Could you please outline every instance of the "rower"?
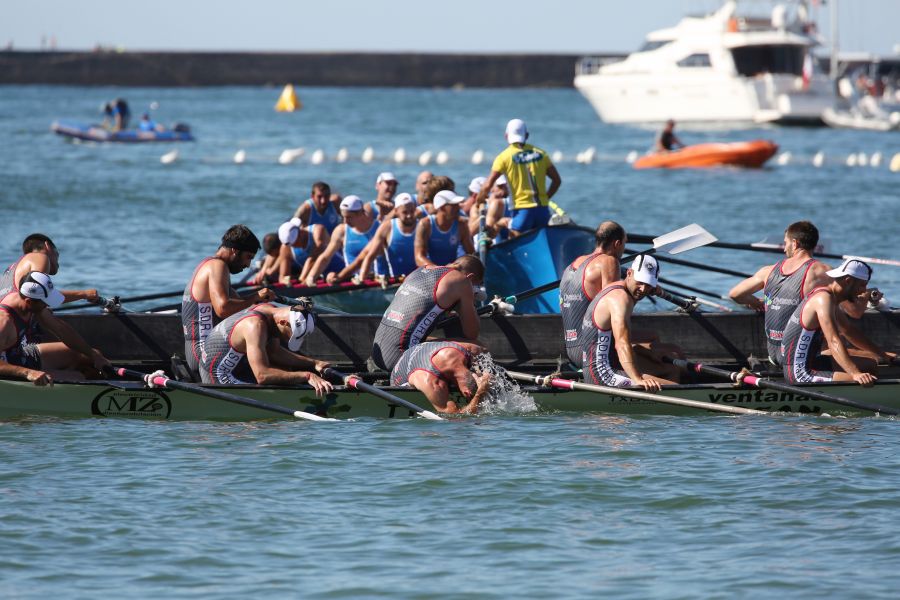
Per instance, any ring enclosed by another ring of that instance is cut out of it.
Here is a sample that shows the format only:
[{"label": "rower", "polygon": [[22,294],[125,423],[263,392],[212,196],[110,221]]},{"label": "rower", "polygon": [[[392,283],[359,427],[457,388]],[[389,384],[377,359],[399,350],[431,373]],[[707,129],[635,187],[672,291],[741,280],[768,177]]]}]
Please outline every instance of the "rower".
[{"label": "rower", "polygon": [[[22,256],[6,268],[0,279],[0,300],[10,293],[18,290],[18,283],[24,275],[32,271],[44,273],[54,277],[58,272],[59,266],[59,250],[49,237],[40,233],[34,233],[27,236],[22,243]],[[96,289],[86,289],[84,290],[59,290],[63,295],[66,303],[78,300],[84,300],[95,303],[99,297]]]},{"label": "rower", "polygon": [[[447,341],[421,343],[405,351],[391,372],[391,386],[410,386],[422,392],[438,412],[448,414],[473,414],[477,412],[479,404],[489,390],[490,374],[486,372],[476,376],[471,370],[473,357],[484,350],[475,344]],[[462,407],[449,397],[454,386],[469,401]]]},{"label": "rower", "polygon": [[[379,223],[370,213],[365,210],[362,201],[357,195],[347,195],[341,202],[340,207],[344,222],[335,229],[328,244],[319,256],[305,278],[305,285],[314,286],[319,275],[326,274],[326,282],[332,285],[357,276],[364,279],[367,274],[358,271],[365,257],[363,252],[377,230]],[[338,272],[328,272],[328,265],[340,250],[345,266]],[[384,275],[387,271],[383,256],[375,259],[375,275]]]},{"label": "rower", "polygon": [[[51,385],[55,379],[81,380],[87,376],[95,379],[101,376],[102,369],[111,368],[109,361],[97,350],[90,347],[73,328],[53,315],[52,310],[63,303],[64,295],[54,287],[51,278],[45,273],[32,271],[27,273],[20,279],[15,292],[8,294],[0,304],[0,377],[28,380],[38,386]],[[39,325],[62,341],[36,344],[28,342],[27,335],[35,325]]]},{"label": "rower", "polygon": [[265,288],[249,298],[241,298],[230,284],[230,275],[236,274],[248,268],[260,247],[259,241],[249,228],[241,224],[230,227],[224,234],[220,245],[215,254],[202,260],[195,269],[185,288],[182,300],[181,315],[185,345],[185,359],[192,375],[196,375],[203,352],[204,341],[218,322],[256,303],[269,299],[273,293]]},{"label": "rower", "polygon": [[465,199],[461,205],[461,211],[465,214],[471,214],[471,208],[477,204],[477,197],[486,179],[483,175],[472,179],[468,187],[469,194]]},{"label": "rower", "polygon": [[309,358],[298,353],[304,337],[314,330],[314,315],[298,307],[278,306],[266,303],[245,309],[232,315],[218,324],[207,338],[200,371],[203,383],[227,384],[293,385],[299,383],[307,383],[315,389],[317,395],[322,396],[331,391],[333,386],[317,374],[328,367],[329,363]]},{"label": "rower", "polygon": [[[311,270],[317,258],[329,244],[330,236],[325,226],[318,224],[303,226],[298,218],[294,218],[279,226],[278,237],[280,243],[278,261],[278,281],[285,285],[290,285],[292,276],[297,276],[298,281],[304,281]],[[324,274],[336,273],[345,267],[342,254],[335,253],[324,269]]]},{"label": "rower", "polygon": [[433,204],[436,213],[419,221],[416,231],[415,248],[415,261],[418,266],[433,265],[447,265],[463,254],[475,254],[474,245],[465,220],[460,217],[460,203],[465,199],[449,190],[443,190],[434,195]]},{"label": "rower", "polygon": [[512,211],[510,204],[508,181],[505,176],[501,175],[494,184],[487,201],[485,228],[489,236],[495,243],[505,241],[510,237],[509,231],[512,220]]},{"label": "rower", "polygon": [[375,189],[377,194],[375,199],[365,205],[365,209],[368,215],[379,221],[384,221],[390,217],[394,207],[393,198],[396,192],[398,185],[398,181],[392,172],[381,172],[376,179]]},{"label": "rower", "polygon": [[478,316],[475,309],[476,295],[474,286],[480,286],[484,276],[484,266],[477,257],[466,255],[445,266],[429,266],[418,268],[406,277],[383,316],[374,338],[372,357],[375,364],[386,371],[391,371],[406,350],[424,341],[434,329],[438,316],[454,307],[459,317],[464,341],[476,344],[480,331]]},{"label": "rower", "polygon": [[[853,258],[845,260],[839,267],[826,272],[830,283],[813,289],[793,312],[784,330],[781,351],[784,363],[783,368],[785,380],[791,383],[816,383],[834,381],[854,381],[864,386],[870,386],[877,379],[874,375],[877,365],[871,358],[851,355],[844,343],[842,335],[855,346],[889,362],[898,355],[894,352],[886,352],[853,327],[848,327],[847,316],[837,307],[841,302],[851,300],[865,293],[873,269],[865,262]],[[823,341],[827,344],[831,357],[821,353]]]},{"label": "rower", "polygon": [[[829,267],[812,256],[819,240],[819,231],[810,221],[799,221],[789,225],[784,234],[784,252],[786,257],[775,264],[762,267],[755,274],[739,283],[728,294],[733,301],[765,314],[764,323],[769,362],[775,366],[782,366],[781,346],[786,325],[799,304],[806,298],[813,289],[830,281],[826,274]],[[753,294],[760,290],[764,291],[762,300]]]},{"label": "rower", "polygon": [[311,196],[300,204],[294,214],[294,218],[299,218],[303,226],[312,225],[323,225],[329,234],[341,223],[341,217],[339,209],[340,197],[332,197],[330,186],[322,181],[317,181],[312,185]]},{"label": "rower", "polygon": [[[530,144],[525,143],[529,136],[526,125],[521,119],[512,119],[507,123],[505,137],[509,146],[495,158],[490,174],[478,197],[479,202],[483,201],[501,174],[505,175],[509,182],[512,205],[512,221],[509,228],[511,237],[515,237],[527,230],[546,227],[550,219],[549,202],[561,185],[561,177],[545,151]],[[549,176],[551,182],[550,187],[546,189],[546,180]]]},{"label": "rower", "polygon": [[261,265],[254,276],[249,281],[254,285],[264,285],[267,283],[277,281],[280,267],[279,255],[282,244],[277,233],[268,233],[263,236],[262,243],[262,247],[265,257]]},{"label": "rower", "polygon": [[432,172],[426,170],[419,173],[415,182],[415,195],[414,199],[416,202],[419,217],[426,216],[429,214],[426,206],[426,191],[431,181],[434,176]]},{"label": "rower", "polygon": [[385,256],[388,275],[392,278],[402,277],[407,275],[416,269],[414,245],[417,222],[417,206],[415,201],[409,193],[400,193],[394,199],[394,217],[380,224],[366,251],[365,257],[360,268],[360,272],[367,273],[377,257]]},{"label": "rower", "polygon": [[[648,295],[656,288],[659,269],[658,263],[652,256],[642,255],[636,258],[624,281],[608,285],[594,297],[585,314],[579,333],[582,345],[581,363],[583,367],[585,380],[595,384],[613,387],[642,386],[648,392],[659,392],[661,384],[675,383],[678,376],[677,369],[672,365],[660,365],[654,374],[648,373],[644,365],[639,365],[637,356],[631,345],[631,315],[636,302]],[[610,351],[614,345],[623,370],[615,370],[610,361]],[[672,379],[663,379],[659,374],[665,374]]]}]

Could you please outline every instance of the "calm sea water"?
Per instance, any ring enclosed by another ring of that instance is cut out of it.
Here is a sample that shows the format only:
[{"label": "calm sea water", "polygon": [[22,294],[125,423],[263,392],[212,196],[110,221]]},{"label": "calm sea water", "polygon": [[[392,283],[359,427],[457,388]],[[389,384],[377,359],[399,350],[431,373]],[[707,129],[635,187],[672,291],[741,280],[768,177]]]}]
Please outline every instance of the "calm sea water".
[{"label": "calm sea water", "polygon": [[[333,424],[278,422],[241,424],[32,419],[0,424],[0,595],[7,597],[447,597],[807,597],[896,597],[900,556],[896,512],[900,448],[892,419],[733,418],[729,417],[632,418],[566,415],[494,415],[443,423],[364,420]],[[420,167],[411,160],[425,151],[449,153],[449,163],[430,167],[464,184],[489,169],[469,162],[473,151],[498,152],[506,119],[515,116],[528,120],[536,144],[564,154],[558,165],[565,183],[557,201],[584,225],[612,217],[637,233],[657,234],[697,221],[725,241],[750,242],[780,234],[793,219],[813,219],[834,251],[897,258],[899,175],[882,166],[847,167],[849,153],[892,155],[899,150],[897,135],[812,129],[681,131],[684,141],[769,138],[792,154],[789,162],[758,171],[633,172],[625,155],[650,145],[653,131],[603,125],[574,90],[300,90],[306,109],[291,116],[272,112],[278,89],[136,89],[0,87],[0,259],[14,260],[23,235],[44,230],[63,251],[59,283],[67,287],[95,286],[108,296],[180,289],[197,259],[214,250],[224,228],[243,221],[260,233],[276,229],[319,178],[341,192],[371,197],[377,172],[392,169],[408,191]],[[158,101],[157,120],[189,122],[198,137],[172,165],[159,163],[169,146],[106,146],[65,143],[47,131],[53,118],[93,118],[102,99],[126,96],[136,112]],[[748,271],[766,263],[770,256],[710,249],[693,252],[689,258]],[[724,293],[735,279],[667,266],[663,275]],[[900,298],[900,269],[876,266],[875,283]],[[276,164],[282,149],[304,147],[307,155],[290,166]],[[598,154],[592,164],[576,164],[574,155],[593,146]],[[388,160],[402,146],[412,162],[397,165]],[[318,148],[330,159],[316,166],[308,158]],[[344,146],[352,157],[341,165],[332,158]],[[359,160],[366,146],[376,151],[372,164]],[[231,157],[243,148],[248,163],[235,166]],[[826,155],[823,168],[811,164],[819,151]]]}]

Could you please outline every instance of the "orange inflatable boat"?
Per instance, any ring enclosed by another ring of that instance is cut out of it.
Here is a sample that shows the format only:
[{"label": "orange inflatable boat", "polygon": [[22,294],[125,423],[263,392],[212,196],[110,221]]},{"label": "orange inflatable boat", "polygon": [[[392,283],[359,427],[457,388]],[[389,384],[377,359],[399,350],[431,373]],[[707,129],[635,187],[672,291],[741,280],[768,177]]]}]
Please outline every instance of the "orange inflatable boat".
[{"label": "orange inflatable boat", "polygon": [[638,158],[633,165],[635,169],[656,168],[700,168],[725,165],[753,168],[759,168],[778,151],[778,147],[775,143],[765,140],[752,140],[754,141],[723,143],[709,143],[687,146],[673,151],[650,154]]}]

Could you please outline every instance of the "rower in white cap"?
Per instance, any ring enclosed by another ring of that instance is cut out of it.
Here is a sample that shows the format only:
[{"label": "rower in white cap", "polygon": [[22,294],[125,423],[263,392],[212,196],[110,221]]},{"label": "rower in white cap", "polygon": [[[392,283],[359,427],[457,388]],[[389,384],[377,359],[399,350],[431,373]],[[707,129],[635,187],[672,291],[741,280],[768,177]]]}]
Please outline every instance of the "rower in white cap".
[{"label": "rower in white cap", "polygon": [[365,209],[368,215],[375,217],[379,222],[389,218],[394,208],[393,199],[398,186],[398,180],[392,172],[382,172],[377,176],[375,185],[376,197],[372,202],[365,205]]},{"label": "rower in white cap", "polygon": [[[862,356],[853,356],[847,349],[841,335],[858,348],[888,362],[897,357],[896,352],[887,352],[872,342],[856,328],[848,326],[847,316],[837,306],[842,302],[854,299],[866,293],[866,289],[872,273],[872,267],[860,260],[851,258],[844,261],[840,266],[825,273],[831,280],[827,285],[813,289],[795,310],[786,325],[782,339],[781,352],[785,379],[791,383],[813,383],[833,381],[854,381],[866,387],[874,383],[877,364],[873,359]],[[823,344],[827,345],[830,356],[823,352]]]},{"label": "rower in white cap", "polygon": [[395,278],[405,276],[416,269],[414,246],[417,221],[417,204],[411,195],[407,193],[399,193],[394,200],[394,209],[392,218],[381,223],[374,236],[365,250],[365,257],[360,268],[360,272],[367,273],[378,257],[385,257],[388,277]]},{"label": "rower in white cap", "polygon": [[[0,278],[0,301],[9,293],[17,290],[18,281],[26,274],[32,271],[42,272],[52,276],[56,276],[59,268],[59,250],[52,240],[46,235],[39,233],[34,233],[27,236],[22,243],[22,256],[15,262],[8,266]],[[97,301],[99,296],[96,289],[86,289],[84,290],[59,290],[65,298],[64,302],[71,302],[77,300]]]},{"label": "rower in white cap", "polygon": [[[53,282],[47,274],[33,271],[23,276],[18,283],[16,292],[8,294],[0,304],[0,377],[23,379],[38,385],[51,385],[55,379],[81,380],[86,376],[97,378],[105,367],[110,367],[109,361],[97,350],[93,348],[67,324],[56,318],[51,310],[64,302],[64,295],[54,287]],[[58,338],[60,342],[34,344],[28,342],[26,337],[36,324]]]},{"label": "rower in white cap", "polygon": [[[642,386],[646,391],[659,392],[661,384],[676,383],[678,370],[668,364],[657,368],[657,373],[664,373],[671,378],[666,379],[648,372],[648,367],[641,363],[631,342],[631,317],[635,303],[653,292],[658,284],[659,264],[651,255],[640,255],[635,259],[624,280],[608,285],[595,296],[585,313],[579,336],[582,346],[582,362],[585,382],[613,387]],[[610,350],[615,347],[622,370],[615,369],[610,360]]]},{"label": "rower in white cap", "polygon": [[415,251],[415,258],[417,266],[436,265],[448,265],[464,254],[475,254],[474,245],[468,227],[467,221],[460,216],[460,205],[465,199],[450,190],[442,190],[435,195],[432,203],[436,213],[420,220],[416,228]]},{"label": "rower in white cap", "polygon": [[[357,195],[347,195],[341,202],[340,206],[344,222],[335,229],[327,246],[318,257],[305,278],[305,285],[314,286],[319,275],[326,274],[326,283],[331,284],[349,280],[354,277],[366,278],[368,274],[359,271],[365,256],[365,248],[374,236],[379,224],[377,220],[365,209],[362,201]],[[326,272],[333,258],[339,251],[343,258],[345,266],[338,272]],[[375,275],[384,275],[387,271],[383,256],[375,259]]]}]

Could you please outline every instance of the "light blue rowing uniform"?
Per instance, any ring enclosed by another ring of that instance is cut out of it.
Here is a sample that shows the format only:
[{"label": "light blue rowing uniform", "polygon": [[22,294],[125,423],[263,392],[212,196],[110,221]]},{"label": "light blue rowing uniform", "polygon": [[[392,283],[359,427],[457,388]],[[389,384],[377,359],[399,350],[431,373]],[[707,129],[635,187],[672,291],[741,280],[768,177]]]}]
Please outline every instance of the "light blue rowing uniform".
[{"label": "light blue rowing uniform", "polygon": [[[348,226],[345,229],[345,236],[343,252],[343,258],[346,265],[350,265],[359,255],[375,234],[380,223],[375,219],[366,233],[360,233]],[[378,257],[375,262],[375,275],[387,275],[387,267],[383,257]]]},{"label": "light blue rowing uniform", "polygon": [[[297,270],[301,270],[313,249],[313,230],[314,224],[307,225],[307,244],[303,247],[291,247],[294,264]],[[323,273],[338,272],[342,270],[344,266],[343,257],[339,254],[335,253],[323,272]]]},{"label": "light blue rowing uniform", "polygon": [[418,267],[415,262],[414,240],[415,242],[415,228],[412,233],[407,234],[402,231],[399,224],[399,218],[393,218],[391,221],[391,241],[387,248],[389,276],[393,277],[406,276]]},{"label": "light blue rowing uniform", "polygon": [[322,224],[330,235],[340,222],[342,222],[342,218],[332,202],[328,202],[327,207],[324,214],[320,214],[317,209],[313,200],[311,198],[306,200],[310,207],[309,225]]},{"label": "light blue rowing uniform", "polygon": [[454,262],[459,255],[460,237],[458,230],[459,222],[455,221],[447,232],[442,231],[437,224],[435,214],[428,217],[431,222],[431,232],[428,247],[428,257],[435,265],[446,265]]}]

